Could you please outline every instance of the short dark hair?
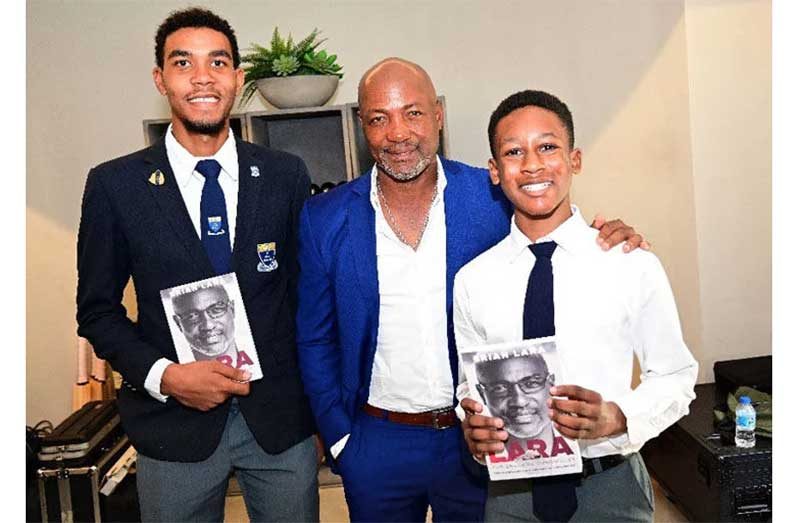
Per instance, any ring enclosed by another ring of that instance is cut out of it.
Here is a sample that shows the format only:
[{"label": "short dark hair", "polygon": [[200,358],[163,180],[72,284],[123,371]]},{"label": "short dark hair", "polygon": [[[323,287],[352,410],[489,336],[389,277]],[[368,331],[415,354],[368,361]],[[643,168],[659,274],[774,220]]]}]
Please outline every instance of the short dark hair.
[{"label": "short dark hair", "polygon": [[567,130],[569,137],[569,147],[574,148],[574,128],[572,115],[567,105],[555,96],[543,91],[525,90],[510,95],[501,102],[491,115],[488,128],[488,135],[491,153],[495,159],[496,155],[495,131],[499,121],[515,110],[529,106],[539,107],[554,112]]},{"label": "short dark hair", "polygon": [[164,68],[164,56],[165,42],[168,36],[177,31],[184,28],[208,28],[220,32],[226,36],[232,49],[234,69],[239,67],[240,57],[235,32],[227,21],[209,10],[197,7],[189,8],[172,12],[159,26],[155,38],[155,59],[157,67]]}]

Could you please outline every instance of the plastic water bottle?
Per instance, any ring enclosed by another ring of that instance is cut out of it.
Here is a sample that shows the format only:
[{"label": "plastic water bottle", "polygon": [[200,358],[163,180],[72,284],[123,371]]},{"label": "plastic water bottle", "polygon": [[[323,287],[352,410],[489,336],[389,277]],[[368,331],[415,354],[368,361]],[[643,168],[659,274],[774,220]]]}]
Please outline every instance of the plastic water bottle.
[{"label": "plastic water bottle", "polygon": [[756,415],[755,409],[751,404],[750,396],[741,396],[735,413],[736,417],[735,442],[736,446],[742,448],[751,448],[755,446],[755,437]]}]

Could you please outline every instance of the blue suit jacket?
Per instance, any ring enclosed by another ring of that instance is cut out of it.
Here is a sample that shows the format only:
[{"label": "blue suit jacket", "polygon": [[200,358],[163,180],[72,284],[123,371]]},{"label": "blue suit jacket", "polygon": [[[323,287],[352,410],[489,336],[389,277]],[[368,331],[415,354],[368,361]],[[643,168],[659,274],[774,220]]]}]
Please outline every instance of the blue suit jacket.
[{"label": "blue suit jacket", "polygon": [[[370,200],[371,178],[370,171],[359,178],[330,192],[308,199],[300,215],[299,252],[300,272],[298,292],[297,338],[302,377],[322,438],[328,447],[350,432],[356,411],[367,402],[375,353],[379,320],[379,292],[376,253],[375,213]],[[447,300],[449,356],[455,388],[458,377],[452,318],[452,292],[454,276],[461,267],[508,234],[511,207],[499,188],[491,185],[487,171],[456,162],[441,159],[447,182],[444,193],[447,252]]]},{"label": "blue suit jacket", "polygon": [[[77,318],[79,335],[89,338],[99,356],[107,360],[126,380],[117,400],[124,429],[139,452],[157,459],[173,461],[200,461],[211,455],[222,437],[230,401],[204,413],[184,406],[171,397],[163,404],[152,398],[143,388],[147,372],[160,357],[177,360],[159,290],[216,275],[191,221],[171,169],[163,139],[151,147],[95,167],[89,174],[84,194],[78,240]],[[235,241],[231,263],[237,276],[264,377],[252,383],[249,396],[239,397],[240,408],[258,443],[269,453],[279,453],[311,435],[315,428],[307,399],[304,394],[297,363],[293,320],[296,310],[297,249],[296,244],[298,214],[309,192],[310,181],[304,163],[295,156],[236,140],[239,163],[239,191]],[[276,242],[278,266],[273,272],[258,273],[258,243]],[[130,321],[122,304],[122,292],[131,276],[136,287],[137,321]],[[162,171],[165,182],[157,186],[147,181],[155,170]],[[257,166],[261,175],[253,177],[249,167]],[[280,429],[275,431],[274,420],[280,420]]]}]

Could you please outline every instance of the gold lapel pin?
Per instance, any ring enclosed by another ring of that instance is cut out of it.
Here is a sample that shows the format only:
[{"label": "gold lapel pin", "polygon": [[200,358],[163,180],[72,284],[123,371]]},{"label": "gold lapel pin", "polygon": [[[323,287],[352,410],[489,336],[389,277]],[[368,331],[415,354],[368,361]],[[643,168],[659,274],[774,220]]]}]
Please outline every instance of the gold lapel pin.
[{"label": "gold lapel pin", "polygon": [[150,176],[148,180],[152,185],[160,186],[165,183],[165,175],[159,170],[155,170]]}]

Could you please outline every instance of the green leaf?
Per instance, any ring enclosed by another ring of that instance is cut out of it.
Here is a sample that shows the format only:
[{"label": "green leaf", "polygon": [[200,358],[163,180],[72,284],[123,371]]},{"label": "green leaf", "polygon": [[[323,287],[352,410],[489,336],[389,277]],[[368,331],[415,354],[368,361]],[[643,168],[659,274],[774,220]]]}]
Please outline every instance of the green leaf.
[{"label": "green leaf", "polygon": [[299,69],[300,63],[298,59],[292,55],[288,54],[287,55],[283,55],[275,59],[272,63],[272,68],[276,75],[281,76],[287,76],[293,73]]},{"label": "green leaf", "polygon": [[252,97],[256,91],[257,87],[256,83],[252,82],[247,84],[243,92],[239,103],[239,107],[242,107],[246,105]]},{"label": "green leaf", "polygon": [[315,28],[310,34],[297,44],[296,49],[297,53],[296,54],[297,56],[301,56],[309,50],[315,49],[323,41],[316,42],[319,32],[317,28]]}]

